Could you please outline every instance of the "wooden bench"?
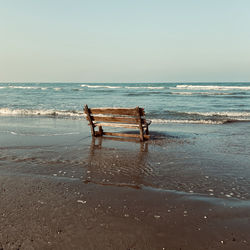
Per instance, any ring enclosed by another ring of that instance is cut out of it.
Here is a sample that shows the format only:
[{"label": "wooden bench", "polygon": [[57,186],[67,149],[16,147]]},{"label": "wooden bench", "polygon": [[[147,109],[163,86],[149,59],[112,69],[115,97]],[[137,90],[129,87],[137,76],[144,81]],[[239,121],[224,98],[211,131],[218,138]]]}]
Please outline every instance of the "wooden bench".
[{"label": "wooden bench", "polygon": [[[106,135],[111,136],[133,137],[138,138],[142,141],[149,138],[149,131],[148,127],[152,122],[145,119],[145,113],[143,108],[135,107],[137,108],[89,108],[85,104],[84,110],[85,114],[91,128],[91,133],[93,137]],[[111,127],[127,128],[132,129],[137,129],[141,132],[139,134],[135,134],[112,132],[104,132],[102,128],[106,126]],[[99,131],[95,131],[95,127],[99,126]]]}]

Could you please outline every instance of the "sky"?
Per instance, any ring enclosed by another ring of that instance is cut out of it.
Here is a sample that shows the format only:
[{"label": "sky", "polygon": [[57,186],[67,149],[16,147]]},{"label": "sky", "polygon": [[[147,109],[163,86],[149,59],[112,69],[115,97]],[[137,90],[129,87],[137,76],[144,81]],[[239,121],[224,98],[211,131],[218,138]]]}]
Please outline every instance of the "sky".
[{"label": "sky", "polygon": [[21,0],[0,0],[0,82],[160,82],[197,81],[206,82],[229,81],[250,81],[250,0],[244,0]]}]

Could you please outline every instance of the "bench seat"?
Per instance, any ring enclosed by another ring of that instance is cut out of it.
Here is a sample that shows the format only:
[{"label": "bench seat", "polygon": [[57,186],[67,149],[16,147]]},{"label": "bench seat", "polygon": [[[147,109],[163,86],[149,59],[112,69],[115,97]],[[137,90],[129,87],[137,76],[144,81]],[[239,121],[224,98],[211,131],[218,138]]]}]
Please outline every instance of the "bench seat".
[{"label": "bench seat", "polygon": [[[123,124],[119,123],[121,124],[113,123],[95,123],[94,121],[94,125],[97,126],[101,126],[106,127],[104,126],[113,127],[117,127],[128,128],[135,129],[139,129],[139,125],[137,124]],[[149,125],[150,125],[150,122],[146,124],[143,124],[142,127],[144,127],[144,128]]]}]

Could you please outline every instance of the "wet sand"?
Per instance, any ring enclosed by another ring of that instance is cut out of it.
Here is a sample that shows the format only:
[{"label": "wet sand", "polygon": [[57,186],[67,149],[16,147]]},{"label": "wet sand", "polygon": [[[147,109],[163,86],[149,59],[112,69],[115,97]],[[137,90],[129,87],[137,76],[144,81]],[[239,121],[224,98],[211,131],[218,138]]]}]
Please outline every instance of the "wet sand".
[{"label": "wet sand", "polygon": [[[88,128],[80,123],[72,128],[76,121],[56,121],[54,131],[62,130],[61,136],[38,136],[38,132],[33,129],[34,134],[23,137],[23,133],[2,133],[0,165],[0,249],[172,249],[250,249],[250,239],[249,161],[248,146],[242,147],[244,140],[235,141],[233,135],[229,137],[227,131],[232,131],[232,127],[214,127],[210,128],[190,127],[168,127],[168,133],[161,131],[161,127],[152,127],[152,140],[145,143],[104,139],[91,140]],[[239,128],[233,131],[239,139]],[[70,129],[80,134],[67,134]],[[39,128],[52,125],[44,122]],[[31,121],[36,125],[36,121]]]},{"label": "wet sand", "polygon": [[210,200],[202,197],[164,191],[156,191],[148,189],[135,189],[127,187],[118,188],[111,186],[102,186],[94,184],[85,184],[78,181],[67,182],[45,178],[35,178],[15,176],[1,176],[1,203],[0,240],[2,249],[249,249],[250,229],[250,204],[238,203],[236,201],[228,202],[222,199],[214,198]]}]

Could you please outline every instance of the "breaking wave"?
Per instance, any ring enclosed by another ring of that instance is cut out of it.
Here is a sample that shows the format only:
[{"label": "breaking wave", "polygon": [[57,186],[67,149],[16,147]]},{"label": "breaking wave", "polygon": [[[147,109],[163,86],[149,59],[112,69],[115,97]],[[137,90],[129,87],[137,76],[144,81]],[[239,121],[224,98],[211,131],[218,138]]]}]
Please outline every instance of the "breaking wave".
[{"label": "breaking wave", "polygon": [[171,89],[185,89],[202,90],[241,90],[250,91],[250,86],[228,86],[206,85],[178,85],[175,87],[171,87]]},{"label": "breaking wave", "polygon": [[148,90],[153,89],[165,89],[165,87],[149,86],[116,86],[100,85],[92,85],[82,84],[81,87],[94,88],[101,88],[118,89],[150,89]]},{"label": "breaking wave", "polygon": [[159,124],[173,123],[186,124],[210,124],[214,125],[219,124],[224,124],[230,122],[229,120],[217,120],[219,121],[211,120],[181,120],[183,119],[176,120],[168,119],[170,120],[166,119],[151,119],[152,123]]},{"label": "breaking wave", "polygon": [[78,117],[85,116],[83,112],[84,111],[66,110],[54,110],[50,109],[46,110],[41,110],[33,109],[35,110],[29,109],[16,109],[4,108],[0,108],[0,116],[40,116],[59,117]]},{"label": "breaking wave", "polygon": [[[187,112],[169,111],[165,111],[161,114],[158,114],[156,119],[152,113],[153,120],[152,118],[153,123],[161,124],[168,123],[181,123],[202,124],[223,124],[235,122],[249,122],[250,120],[250,112],[245,111],[243,112]],[[164,118],[162,118],[158,116],[162,116]]]},{"label": "breaking wave", "polygon": [[176,95],[182,95],[187,96],[185,95],[189,96],[191,95],[198,96],[232,96],[237,98],[238,95],[238,98],[240,94],[240,97],[245,97],[246,94],[246,98],[248,96],[246,92],[179,92],[175,91],[177,92],[172,92],[169,94]]},{"label": "breaking wave", "polygon": [[[175,123],[180,123],[203,124],[223,124],[233,122],[250,122],[250,112],[245,111],[243,112],[188,112],[168,111],[164,111],[160,113],[150,112],[147,115],[147,119],[150,119],[154,124]],[[35,116],[57,118],[64,118],[81,119],[86,116],[83,111],[69,110],[54,110],[50,109],[46,110],[30,109],[20,109],[0,108],[0,116]]]},{"label": "breaking wave", "polygon": [[127,86],[124,88],[129,89],[165,89],[165,87],[145,87],[147,86],[143,87],[129,87]]},{"label": "breaking wave", "polygon": [[0,89],[9,89],[7,88],[12,89],[33,89],[42,90],[46,90],[49,88],[45,87],[40,87],[26,86],[0,86]]},{"label": "breaking wave", "polygon": [[249,117],[250,119],[250,112],[245,111],[241,112],[226,111],[224,112],[184,112],[187,114],[192,115],[209,116],[213,116],[230,117],[232,118],[237,117]]},{"label": "breaking wave", "polygon": [[60,136],[71,135],[75,135],[79,134],[79,132],[75,132],[61,133],[48,133],[44,134],[34,133],[23,133],[12,131],[0,131],[1,132],[9,133],[13,135],[24,136],[34,136],[38,137],[36,136],[40,137],[55,136]]},{"label": "breaking wave", "polygon": [[82,84],[81,87],[94,88],[106,88],[115,89],[122,88],[118,86],[114,86],[100,85],[90,85]]},{"label": "breaking wave", "polygon": [[56,91],[59,91],[63,89],[58,87],[53,88],[49,87],[42,87],[26,86],[15,86],[9,85],[11,86],[0,86],[0,89],[16,89],[31,90],[47,90],[52,89]]}]

